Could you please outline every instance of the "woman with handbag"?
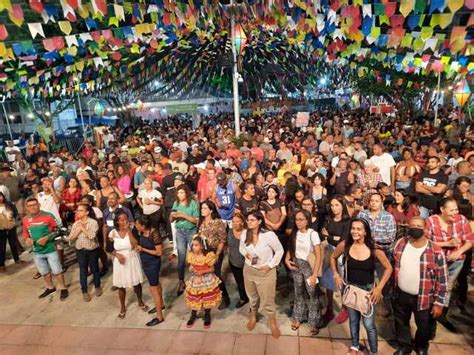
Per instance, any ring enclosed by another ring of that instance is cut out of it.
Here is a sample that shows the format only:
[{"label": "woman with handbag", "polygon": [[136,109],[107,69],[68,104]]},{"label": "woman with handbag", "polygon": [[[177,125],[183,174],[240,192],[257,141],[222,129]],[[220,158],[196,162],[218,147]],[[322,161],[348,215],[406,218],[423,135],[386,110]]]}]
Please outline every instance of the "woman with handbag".
[{"label": "woman with handbag", "polygon": [[[339,289],[343,289],[342,300],[349,312],[351,339],[351,345],[348,354],[357,355],[360,348],[359,341],[360,320],[362,315],[363,324],[366,329],[371,355],[378,354],[377,331],[375,324],[375,304],[381,300],[383,287],[389,280],[393,269],[388,259],[382,250],[375,249],[368,222],[363,219],[356,218],[351,221],[351,230],[349,238],[341,242],[331,256],[330,262],[336,284]],[[384,268],[383,275],[378,285],[374,285],[375,263],[377,259]],[[337,266],[337,258],[343,254],[345,259],[345,278],[339,274]]]},{"label": "woman with handbag", "polygon": [[292,317],[293,321],[291,327],[295,332],[298,329],[306,314],[306,306],[304,298],[305,288],[309,296],[308,311],[308,322],[313,336],[318,335],[321,318],[321,310],[318,296],[316,293],[316,286],[318,282],[318,275],[321,264],[321,256],[320,241],[318,233],[310,228],[311,220],[311,214],[305,210],[296,211],[294,219],[296,227],[292,232],[290,236],[288,248],[289,252],[286,254],[285,263],[292,272],[294,284],[294,292],[295,296],[294,301]]}]

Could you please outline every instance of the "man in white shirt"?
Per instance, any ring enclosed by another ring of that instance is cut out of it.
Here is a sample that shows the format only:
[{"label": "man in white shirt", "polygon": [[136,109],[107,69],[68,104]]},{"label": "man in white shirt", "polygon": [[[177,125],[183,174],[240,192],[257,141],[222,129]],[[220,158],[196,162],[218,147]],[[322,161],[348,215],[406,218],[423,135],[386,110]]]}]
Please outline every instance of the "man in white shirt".
[{"label": "man in white shirt", "polygon": [[382,145],[377,143],[373,145],[373,151],[374,155],[369,159],[373,164],[379,171],[382,177],[383,181],[393,189],[395,185],[394,183],[395,179],[395,166],[396,164],[393,158],[390,154],[384,152]]},{"label": "man in white shirt", "polygon": [[15,146],[14,147],[14,142],[10,140],[6,143],[8,144],[6,148],[5,147],[5,152],[7,156],[9,163],[13,163],[16,159],[17,154],[18,155],[21,155],[21,152],[19,148]]},{"label": "man in white shirt", "polygon": [[162,194],[157,190],[153,186],[153,182],[151,178],[145,178],[143,185],[143,189],[140,189],[137,198],[138,203],[142,209],[144,215],[148,216],[154,228],[158,228],[161,221],[161,212],[160,210],[163,203]]},{"label": "man in white shirt", "polygon": [[[443,251],[429,240],[424,233],[425,221],[420,217],[414,217],[410,222],[408,232],[408,238],[400,238],[394,249],[394,266],[395,296],[392,300],[392,304],[394,313],[396,340],[398,344],[398,349],[394,354],[398,355],[411,354],[413,350],[418,354],[428,354],[429,341],[432,336],[433,318],[438,318],[442,316],[444,309],[448,306],[447,295],[448,288],[447,281],[447,264]],[[413,343],[410,328],[410,320],[413,313],[417,329]]]}]

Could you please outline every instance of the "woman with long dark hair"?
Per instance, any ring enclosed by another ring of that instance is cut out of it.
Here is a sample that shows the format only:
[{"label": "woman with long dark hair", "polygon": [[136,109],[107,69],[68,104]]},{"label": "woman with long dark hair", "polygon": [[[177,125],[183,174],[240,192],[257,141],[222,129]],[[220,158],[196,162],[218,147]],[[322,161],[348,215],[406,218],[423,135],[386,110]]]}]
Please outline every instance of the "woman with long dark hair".
[{"label": "woman with long dark hair", "polygon": [[152,223],[147,216],[142,216],[136,220],[135,226],[138,232],[139,236],[138,244],[135,249],[139,253],[143,270],[149,282],[150,290],[155,306],[152,310],[149,311],[149,314],[157,313],[156,317],[147,323],[145,324],[148,326],[154,326],[159,324],[164,321],[163,312],[164,305],[161,285],[159,281],[159,276],[161,265],[161,257],[163,253],[163,248],[160,234],[157,229],[153,228]]},{"label": "woman with long dark hair", "polygon": [[[295,213],[295,227],[291,234],[288,245],[288,252],[285,258],[285,262],[292,273],[294,284],[294,292],[295,296],[292,317],[292,330],[297,330],[306,315],[305,311],[306,307],[304,296],[305,289],[310,298],[308,305],[308,323],[310,327],[312,335],[318,335],[321,318],[321,312],[319,300],[316,290],[317,278],[321,264],[321,252],[319,234],[311,228],[311,213],[305,210],[300,210]],[[310,260],[314,260],[312,266]]]},{"label": "woman with long dark hair", "polygon": [[241,239],[240,246],[240,253],[245,257],[244,276],[245,287],[250,303],[250,316],[247,326],[248,330],[253,330],[257,322],[257,314],[259,306],[263,308],[265,314],[269,322],[272,334],[277,339],[280,335],[280,331],[276,322],[275,292],[276,290],[276,268],[280,262],[284,252],[283,248],[275,233],[265,229],[264,217],[260,211],[256,211],[250,213],[247,217],[247,224],[248,228],[246,237]]},{"label": "woman with long dark hair", "polygon": [[[350,219],[346,205],[345,206],[344,196],[340,195],[334,195],[329,201],[329,216],[322,228],[320,233],[321,237],[325,239],[325,247],[324,254],[329,255],[333,252],[339,243],[347,238],[350,232]],[[335,316],[333,310],[333,294],[337,289],[334,279],[334,275],[329,264],[326,262],[323,266],[323,274],[321,280],[320,286],[326,288],[327,306],[326,311],[323,317],[326,324],[330,322]],[[345,322],[349,316],[346,309],[344,306],[336,318],[336,322],[340,324]],[[339,260],[339,267],[342,268],[341,260]]]},{"label": "woman with long dark hair", "polygon": [[192,241],[193,236],[196,234],[198,221],[199,221],[199,212],[198,205],[187,185],[181,185],[176,188],[176,200],[173,205],[170,215],[171,222],[175,222],[176,230],[176,240],[178,252],[178,271],[179,279],[178,296],[183,294],[186,286],[184,281],[186,262],[186,256]]},{"label": "woman with long dark hair", "polygon": [[239,213],[233,215],[232,224],[232,228],[229,230],[227,240],[229,265],[232,273],[237,284],[240,299],[237,303],[235,307],[240,308],[249,302],[245,289],[243,273],[243,269],[245,262],[245,258],[240,254],[239,249],[241,240],[246,237],[247,230],[246,229],[245,217]]},{"label": "woman with long dark hair", "polygon": [[[370,301],[374,305],[382,299],[382,289],[389,280],[393,269],[388,259],[382,250],[375,248],[371,235],[370,226],[366,220],[356,218],[351,221],[351,228],[349,237],[340,243],[330,258],[331,268],[334,274],[334,278],[338,289],[342,289],[345,284],[352,285],[370,291]],[[366,329],[371,354],[378,354],[377,331],[375,324],[375,310],[368,316],[364,316],[359,311],[347,307],[349,312],[351,339],[351,346],[349,350],[349,354],[354,355],[358,354],[360,347],[359,341],[360,321],[362,316],[364,326]],[[382,264],[384,269],[383,275],[378,285],[375,286],[375,261],[377,260]],[[337,259],[343,255],[345,260],[345,275],[340,275],[337,265]]]},{"label": "woman with long dark hair", "polygon": [[222,266],[224,255],[224,249],[226,245],[227,238],[226,227],[223,221],[221,220],[215,204],[209,200],[201,202],[201,215],[198,232],[200,236],[206,244],[206,250],[214,252],[216,258],[216,262],[214,265],[214,273],[221,281],[219,287],[222,292],[222,302],[218,308],[221,310],[226,308],[230,305],[230,300],[222,275]]},{"label": "woman with long dark hair", "polygon": [[409,223],[412,218],[420,215],[419,210],[416,204],[412,202],[411,198],[404,189],[397,189],[394,195],[394,203],[387,208],[387,212],[391,213],[393,216],[397,225],[397,239],[401,237],[406,235]]}]

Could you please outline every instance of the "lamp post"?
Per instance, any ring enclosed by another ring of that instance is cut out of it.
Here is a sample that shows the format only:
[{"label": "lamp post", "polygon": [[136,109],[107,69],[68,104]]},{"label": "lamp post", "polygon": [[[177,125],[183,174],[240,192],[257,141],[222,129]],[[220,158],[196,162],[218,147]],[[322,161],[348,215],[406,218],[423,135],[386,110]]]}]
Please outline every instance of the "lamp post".
[{"label": "lamp post", "polygon": [[4,102],[5,102],[5,96],[2,96],[0,100],[1,100],[1,102],[5,119],[7,126],[8,131],[10,136],[11,141],[13,141],[13,137],[10,124],[8,115],[7,114]]},{"label": "lamp post", "polygon": [[81,119],[81,123],[83,131],[82,134],[83,134],[83,138],[85,141],[85,133],[84,120],[82,108],[81,99],[78,92],[76,92],[79,106],[80,115]]},{"label": "lamp post", "polygon": [[[246,41],[246,38],[239,24],[236,32],[236,27],[234,13],[232,10],[231,15],[231,32],[233,67],[232,77],[233,87],[233,102],[234,110],[235,132],[237,138],[240,134],[240,115],[239,94],[238,85],[240,74],[239,76],[238,70],[237,57],[241,52]],[[230,0],[230,6],[233,7],[234,5],[234,0]],[[237,45],[239,48],[239,53],[237,53]]]}]

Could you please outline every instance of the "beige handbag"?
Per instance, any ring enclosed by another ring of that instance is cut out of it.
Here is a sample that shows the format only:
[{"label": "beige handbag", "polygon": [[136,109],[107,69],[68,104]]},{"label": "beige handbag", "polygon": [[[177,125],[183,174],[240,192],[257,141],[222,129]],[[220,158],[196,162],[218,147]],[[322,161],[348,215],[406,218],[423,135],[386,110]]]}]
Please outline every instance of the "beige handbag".
[{"label": "beige handbag", "polygon": [[360,312],[365,317],[371,317],[374,311],[374,307],[370,299],[370,292],[362,289],[358,287],[351,285],[345,285],[342,295],[342,302],[345,306],[356,310]]},{"label": "beige handbag", "polygon": [[[353,285],[349,285],[344,282],[344,286],[342,294],[342,304],[348,307],[358,311],[365,317],[371,317],[374,311],[374,306],[370,299],[370,292],[358,287]],[[347,274],[347,258],[346,256],[345,271]]]}]

